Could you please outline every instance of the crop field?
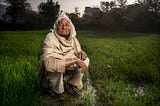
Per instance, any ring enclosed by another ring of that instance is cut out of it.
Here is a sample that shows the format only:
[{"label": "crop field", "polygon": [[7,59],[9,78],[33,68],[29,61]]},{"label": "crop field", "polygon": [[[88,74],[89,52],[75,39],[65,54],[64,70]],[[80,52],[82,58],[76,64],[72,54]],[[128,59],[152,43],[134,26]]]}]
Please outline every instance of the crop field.
[{"label": "crop field", "polygon": [[[113,32],[101,31],[81,30],[77,30],[77,37],[81,45],[83,50],[87,52],[90,62],[89,71],[92,82],[92,86],[96,89],[96,106],[160,106],[160,40],[160,34],[143,33],[125,32]],[[51,98],[47,99],[41,92],[41,88],[38,86],[36,76],[37,67],[43,41],[46,35],[50,31],[1,31],[0,34],[0,106],[54,106],[50,101]],[[84,99],[84,106],[90,106],[92,105],[89,99]],[[84,84],[84,90],[87,84],[86,81],[86,73],[83,80]],[[87,94],[86,97],[92,96],[92,94]]]}]

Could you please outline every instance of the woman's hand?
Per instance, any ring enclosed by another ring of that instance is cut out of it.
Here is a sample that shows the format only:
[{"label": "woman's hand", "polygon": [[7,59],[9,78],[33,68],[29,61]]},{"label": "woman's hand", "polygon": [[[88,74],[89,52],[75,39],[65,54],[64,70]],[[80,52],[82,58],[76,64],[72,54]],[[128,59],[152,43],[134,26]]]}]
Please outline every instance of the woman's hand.
[{"label": "woman's hand", "polygon": [[65,67],[69,67],[70,65],[77,64],[77,58],[66,58],[65,61]]},{"label": "woman's hand", "polygon": [[84,73],[88,72],[88,68],[84,62],[82,60],[78,59],[77,58],[77,62],[76,60],[78,66],[81,68],[82,68],[82,73]]},{"label": "woman's hand", "polygon": [[83,51],[81,51],[79,52],[77,57],[82,60],[84,61],[87,57],[87,54]]},{"label": "woman's hand", "polygon": [[69,65],[77,64],[78,67],[82,68],[82,73],[86,73],[88,70],[88,68],[85,63],[81,60],[77,58],[67,58],[66,60],[65,58],[66,66],[67,67],[71,66]]}]

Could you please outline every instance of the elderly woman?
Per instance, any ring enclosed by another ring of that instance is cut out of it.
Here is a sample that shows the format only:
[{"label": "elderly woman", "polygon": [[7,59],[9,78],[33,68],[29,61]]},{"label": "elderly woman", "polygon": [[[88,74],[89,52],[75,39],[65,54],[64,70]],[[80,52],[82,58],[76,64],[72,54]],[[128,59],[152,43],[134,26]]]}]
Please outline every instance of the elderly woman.
[{"label": "elderly woman", "polygon": [[81,50],[81,47],[76,37],[76,32],[74,27],[71,21],[65,14],[61,14],[56,21],[53,27],[53,31],[47,34],[47,35],[44,41],[42,51],[43,49],[43,55],[42,53],[38,69],[38,79],[39,83],[43,88],[47,89],[49,95],[53,97],[64,97],[63,92],[64,94],[64,91],[70,94],[75,96],[79,96],[79,91],[83,86],[82,81],[83,73],[87,72],[88,70],[89,60],[85,52]]}]

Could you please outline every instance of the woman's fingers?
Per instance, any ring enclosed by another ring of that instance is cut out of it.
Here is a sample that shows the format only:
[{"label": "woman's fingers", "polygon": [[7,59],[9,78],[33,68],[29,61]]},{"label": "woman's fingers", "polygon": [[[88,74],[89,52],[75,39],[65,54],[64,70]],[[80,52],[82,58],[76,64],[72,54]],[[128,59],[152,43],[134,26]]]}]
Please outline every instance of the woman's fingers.
[{"label": "woman's fingers", "polygon": [[83,68],[82,69],[82,73],[84,73],[88,71],[88,67],[86,65],[83,61],[79,59],[77,63],[78,63],[79,67]]},{"label": "woman's fingers", "polygon": [[78,58],[82,60],[85,60],[87,58],[87,54],[83,51],[82,51],[78,53]]}]

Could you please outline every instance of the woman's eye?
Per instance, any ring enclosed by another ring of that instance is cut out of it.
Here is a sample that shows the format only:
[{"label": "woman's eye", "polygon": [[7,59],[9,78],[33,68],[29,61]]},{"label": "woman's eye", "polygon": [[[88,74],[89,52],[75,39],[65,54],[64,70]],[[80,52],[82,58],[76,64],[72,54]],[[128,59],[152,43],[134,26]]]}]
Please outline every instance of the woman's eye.
[{"label": "woman's eye", "polygon": [[71,25],[67,23],[66,24],[60,23],[59,23],[58,26],[61,27],[69,27]]},{"label": "woman's eye", "polygon": [[59,24],[59,26],[63,26],[63,24]]},{"label": "woman's eye", "polygon": [[68,27],[70,25],[68,24],[64,25]]}]

